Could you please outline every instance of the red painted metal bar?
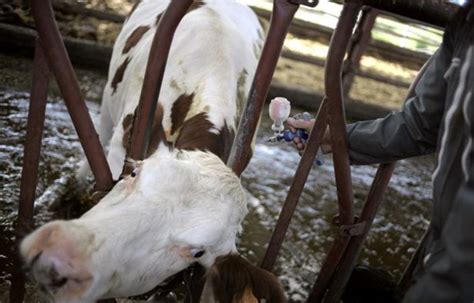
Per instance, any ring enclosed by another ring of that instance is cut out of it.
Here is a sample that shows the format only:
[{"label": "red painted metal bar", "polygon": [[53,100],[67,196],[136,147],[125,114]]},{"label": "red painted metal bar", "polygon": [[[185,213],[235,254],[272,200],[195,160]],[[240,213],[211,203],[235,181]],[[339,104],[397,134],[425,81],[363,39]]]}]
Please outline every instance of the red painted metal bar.
[{"label": "red painted metal bar", "polygon": [[109,190],[113,184],[112,176],[106,158],[84,100],[81,95],[78,83],[55,21],[50,0],[31,0],[31,6],[33,15],[40,39],[45,46],[44,51],[50,67],[54,74],[79,137],[81,143],[91,168],[96,180],[96,189],[102,191]]},{"label": "red painted metal bar", "polygon": [[344,64],[344,68],[342,77],[343,85],[343,91],[344,97],[348,97],[352,86],[355,73],[360,65],[360,61],[371,40],[371,32],[376,20],[378,14],[378,10],[365,6],[362,10],[362,14],[354,34],[348,51],[347,58]]},{"label": "red painted metal bar", "polygon": [[263,268],[269,271],[272,271],[278,254],[280,250],[287,231],[305,184],[315,158],[317,152],[321,144],[327,125],[327,120],[328,116],[327,111],[327,101],[324,99],[321,104],[312,130],[310,134],[309,140],[298,166],[286,199],[283,206],[278,220],[274,230],[261,266]]},{"label": "red painted metal bar", "polygon": [[[342,81],[341,77],[344,57],[361,7],[359,3],[345,3],[342,10],[338,23],[332,37],[325,68],[325,88],[328,101],[329,124],[331,135],[331,142],[333,155],[339,207],[339,215],[338,220],[341,225],[349,226],[354,223],[352,184],[348,150],[347,135],[345,127],[345,122],[342,91]],[[350,240],[350,236],[339,235],[335,240],[325,262],[322,267],[312,291],[307,302],[321,302],[324,296],[328,286]]]},{"label": "red painted metal bar", "polygon": [[344,112],[344,104],[342,92],[342,83],[341,79],[344,57],[352,34],[352,30],[357,20],[361,5],[352,3],[345,3],[343,7],[339,21],[332,37],[325,67],[325,90],[329,105],[329,125],[331,136],[332,151],[334,162],[335,175],[337,186],[337,193],[340,210],[340,215],[339,219],[342,224],[352,224],[354,219],[353,210],[353,199],[351,175],[346,128],[346,124]]},{"label": "red painted metal bar", "polygon": [[[36,42],[33,72],[32,87],[31,91],[25,142],[20,191],[18,217],[16,229],[16,248],[27,233],[33,230],[33,216],[35,195],[38,177],[38,170],[40,158],[41,142],[44,126],[45,112],[49,79],[49,70],[43,50],[38,39]],[[10,302],[14,303],[23,302],[25,277],[21,265],[21,261],[18,256],[14,261],[14,270],[10,292]]]},{"label": "red painted metal bar", "polygon": [[[174,34],[180,22],[192,4],[194,0],[183,0],[179,1],[171,1],[168,7],[161,17],[156,31],[153,40],[149,55],[139,102],[133,121],[130,147],[126,155],[132,159],[141,160],[145,158],[148,145],[150,140],[152,127],[165,70],[166,64]],[[191,286],[191,293],[188,294],[187,299],[193,302],[198,302],[203,286],[200,282],[204,274],[202,270],[194,269],[193,272]],[[123,169],[122,174],[129,174],[131,168],[125,163]],[[160,136],[164,137],[164,131],[162,128],[158,130]],[[159,120],[163,117],[157,117]]]},{"label": "red painted metal bar", "polygon": [[457,10],[448,1],[434,0],[424,0],[420,1],[408,0],[345,0],[347,1],[358,2],[390,13],[404,16],[416,20],[437,26],[444,27],[449,21],[455,12]]},{"label": "red painted metal bar", "polygon": [[283,44],[286,35],[290,24],[299,6],[288,2],[287,0],[274,0],[272,15],[269,30],[262,52],[253,81],[246,106],[241,116],[239,126],[229,158],[228,164],[239,177],[251,158],[251,145],[258,123],[269,88]]},{"label": "red painted metal bar", "polygon": [[389,163],[387,164],[381,164],[378,169],[370,190],[360,217],[360,222],[364,222],[364,232],[360,235],[351,238],[350,242],[334,276],[324,301],[325,303],[334,302],[339,302],[341,295],[348,281],[362,249],[364,242],[383,199],[384,194],[387,188],[395,167],[395,163]]},{"label": "red painted metal bar", "polygon": [[[145,73],[139,104],[134,118],[131,139],[130,149],[128,152],[128,156],[136,160],[140,160],[144,159],[148,145],[157,104],[169,51],[176,28],[193,2],[193,0],[182,0],[180,1],[171,1],[168,7],[160,19],[152,44]],[[123,171],[126,172],[125,166]],[[161,128],[160,132],[164,131]]]}]

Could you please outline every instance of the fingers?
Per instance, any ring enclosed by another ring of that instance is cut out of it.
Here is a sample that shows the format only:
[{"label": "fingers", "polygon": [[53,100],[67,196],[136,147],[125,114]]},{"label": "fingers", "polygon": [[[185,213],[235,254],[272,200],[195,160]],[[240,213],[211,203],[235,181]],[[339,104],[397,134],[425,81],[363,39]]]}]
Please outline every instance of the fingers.
[{"label": "fingers", "polygon": [[308,130],[306,131],[310,131],[312,129],[315,120],[313,119],[309,121],[301,120],[297,120],[293,118],[289,117],[291,118],[288,118],[287,123],[288,127],[293,131],[294,131],[298,128]]},{"label": "fingers", "polygon": [[293,124],[295,122],[293,121],[297,121],[293,118],[288,118],[286,122],[286,124],[288,128],[291,132],[295,132],[296,130],[296,129]]}]

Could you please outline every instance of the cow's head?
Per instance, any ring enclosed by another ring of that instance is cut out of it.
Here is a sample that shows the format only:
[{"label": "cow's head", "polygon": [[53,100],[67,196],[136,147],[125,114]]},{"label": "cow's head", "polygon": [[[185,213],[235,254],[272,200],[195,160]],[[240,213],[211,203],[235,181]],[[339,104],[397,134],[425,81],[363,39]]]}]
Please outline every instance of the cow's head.
[{"label": "cow's head", "polygon": [[167,278],[197,262],[208,268],[212,265],[217,257],[236,251],[235,242],[240,224],[247,212],[245,194],[238,178],[218,157],[210,153],[199,151],[170,151],[162,146],[154,155],[138,164],[133,173],[122,180],[93,208],[80,218],[72,221],[54,221],[43,226],[24,239],[20,247],[21,253],[34,278],[45,291],[55,298],[55,302],[90,302],[99,298],[136,295],[148,291]]}]

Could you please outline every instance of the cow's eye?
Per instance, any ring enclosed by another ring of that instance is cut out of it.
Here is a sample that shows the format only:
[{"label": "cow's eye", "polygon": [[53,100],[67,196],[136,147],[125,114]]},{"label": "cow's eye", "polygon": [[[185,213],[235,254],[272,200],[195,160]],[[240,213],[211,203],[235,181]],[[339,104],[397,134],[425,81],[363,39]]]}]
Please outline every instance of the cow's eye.
[{"label": "cow's eye", "polygon": [[205,251],[203,250],[195,250],[197,251],[192,251],[192,254],[193,258],[199,258],[205,254]]},{"label": "cow's eye", "polygon": [[135,170],[131,172],[130,176],[133,178],[135,178],[137,175],[137,169],[135,169]]}]

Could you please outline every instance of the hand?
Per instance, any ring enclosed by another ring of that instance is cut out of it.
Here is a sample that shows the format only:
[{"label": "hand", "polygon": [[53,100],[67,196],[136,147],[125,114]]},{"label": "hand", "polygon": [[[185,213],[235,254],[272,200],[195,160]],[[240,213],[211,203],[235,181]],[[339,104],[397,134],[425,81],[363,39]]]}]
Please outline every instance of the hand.
[{"label": "hand", "polygon": [[[287,121],[287,125],[289,129],[293,132],[295,132],[297,128],[304,129],[308,132],[311,132],[315,122],[315,119],[311,119],[310,121],[302,120],[298,120],[290,117]],[[325,132],[321,146],[322,151],[326,154],[332,152],[331,145],[331,141],[330,132],[328,127]],[[299,151],[300,154],[302,154],[305,148],[305,144],[302,143],[300,138],[294,138],[294,143]]]}]

